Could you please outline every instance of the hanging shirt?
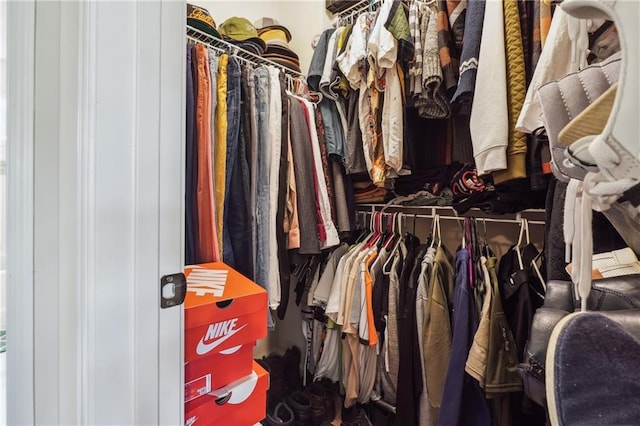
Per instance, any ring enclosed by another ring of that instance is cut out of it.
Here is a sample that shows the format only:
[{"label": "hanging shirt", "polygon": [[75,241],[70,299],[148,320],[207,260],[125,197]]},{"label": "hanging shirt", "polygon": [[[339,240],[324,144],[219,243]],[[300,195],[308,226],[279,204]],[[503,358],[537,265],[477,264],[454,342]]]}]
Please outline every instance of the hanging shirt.
[{"label": "hanging shirt", "polygon": [[441,408],[438,420],[438,426],[450,425],[455,426],[465,425],[474,426],[492,425],[491,416],[487,401],[477,382],[472,379],[465,370],[465,365],[467,358],[477,326],[471,314],[471,301],[469,291],[469,268],[470,254],[467,248],[458,250],[456,258],[456,275],[455,292],[453,304],[453,333],[451,355],[448,367]]},{"label": "hanging shirt", "polygon": [[349,260],[357,251],[361,244],[361,243],[350,247],[346,253],[339,260],[334,279],[331,288],[325,311],[325,314],[332,320],[337,323],[343,296],[343,287],[345,272]]},{"label": "hanging shirt", "polygon": [[427,305],[425,309],[423,336],[424,367],[426,374],[428,397],[432,408],[434,419],[437,419],[442,400],[447,368],[451,354],[451,340],[452,336],[450,314],[452,308],[454,288],[454,272],[451,256],[445,247],[437,247],[429,283]]},{"label": "hanging shirt", "polygon": [[268,219],[269,233],[269,267],[268,272],[270,293],[269,291],[269,305],[271,309],[276,309],[279,305],[281,296],[280,289],[280,274],[278,258],[277,231],[276,227],[283,225],[277,222],[277,207],[279,184],[279,171],[282,136],[282,127],[281,123],[282,113],[282,99],[280,95],[280,81],[279,77],[280,71],[274,67],[269,67],[269,124],[268,145],[270,150],[269,185],[269,215]]},{"label": "hanging shirt", "polygon": [[426,380],[426,374],[424,350],[424,323],[426,307],[428,300],[428,294],[429,280],[436,251],[435,247],[429,247],[421,262],[421,269],[418,279],[418,283],[416,295],[416,320],[420,358],[420,362],[422,367],[422,392],[419,400],[418,411],[418,424],[422,426],[429,426],[433,424],[431,407],[429,403],[427,383]]}]

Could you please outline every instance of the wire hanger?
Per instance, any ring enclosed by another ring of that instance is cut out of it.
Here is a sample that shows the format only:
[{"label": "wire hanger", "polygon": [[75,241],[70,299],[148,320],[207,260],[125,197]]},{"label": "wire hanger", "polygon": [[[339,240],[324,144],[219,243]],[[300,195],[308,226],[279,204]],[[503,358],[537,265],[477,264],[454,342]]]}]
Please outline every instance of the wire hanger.
[{"label": "wire hanger", "polygon": [[530,238],[529,231],[528,222],[526,218],[521,219],[520,231],[517,244],[513,248],[516,252],[520,269],[524,269],[524,265],[523,263],[521,251],[522,243],[526,240],[526,245],[530,244]]}]

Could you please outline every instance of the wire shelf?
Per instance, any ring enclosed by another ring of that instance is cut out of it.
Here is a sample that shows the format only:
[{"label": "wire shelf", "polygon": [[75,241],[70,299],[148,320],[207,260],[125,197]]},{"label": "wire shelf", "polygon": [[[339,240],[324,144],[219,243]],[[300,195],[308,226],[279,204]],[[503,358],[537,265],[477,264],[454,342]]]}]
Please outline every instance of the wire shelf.
[{"label": "wire shelf", "polygon": [[381,4],[381,0],[363,0],[356,2],[341,12],[334,14],[337,16],[338,22],[345,23],[350,23],[354,22],[358,15],[362,14],[364,12],[377,10]]},{"label": "wire shelf", "polygon": [[305,75],[286,66],[262,57],[246,50],[236,45],[213,36],[191,26],[187,26],[187,40],[196,43],[202,44],[217,51],[230,54],[244,62],[253,66],[262,65],[273,66],[283,71],[287,77],[305,80]]}]

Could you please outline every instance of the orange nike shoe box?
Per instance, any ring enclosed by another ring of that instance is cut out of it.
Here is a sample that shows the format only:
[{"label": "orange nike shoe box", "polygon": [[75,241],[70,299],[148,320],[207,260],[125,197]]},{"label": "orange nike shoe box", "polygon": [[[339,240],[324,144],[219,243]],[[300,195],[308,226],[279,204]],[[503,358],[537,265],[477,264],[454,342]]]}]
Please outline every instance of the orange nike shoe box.
[{"label": "orange nike shoe box", "polygon": [[267,334],[267,293],[263,288],[223,263],[217,262],[185,267],[187,289],[184,306],[185,314],[185,362],[189,362],[264,338]]},{"label": "orange nike shoe box", "polygon": [[238,346],[189,362],[185,363],[185,397],[184,401],[188,402],[203,395],[207,394],[214,389],[220,388],[251,373],[252,369],[254,342],[247,344]]},{"label": "orange nike shoe box", "polygon": [[185,404],[185,426],[223,425],[228,426],[240,426],[253,425],[266,417],[266,396],[269,385],[269,375],[259,364],[253,361],[253,370],[250,374],[222,388],[214,390],[210,393]]}]

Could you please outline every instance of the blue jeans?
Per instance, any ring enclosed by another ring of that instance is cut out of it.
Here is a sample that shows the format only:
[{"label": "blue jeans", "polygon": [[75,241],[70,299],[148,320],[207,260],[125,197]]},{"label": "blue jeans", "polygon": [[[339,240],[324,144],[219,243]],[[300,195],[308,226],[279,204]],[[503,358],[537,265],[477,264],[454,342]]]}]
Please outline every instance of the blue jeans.
[{"label": "blue jeans", "polygon": [[245,135],[242,130],[241,85],[241,71],[238,61],[232,56],[229,60],[227,75],[227,121],[228,125],[227,138],[226,184],[224,218],[224,234],[223,261],[247,277],[253,279],[253,262],[251,246],[251,233],[250,218],[248,213],[249,193],[249,172],[246,157],[246,144]]},{"label": "blue jeans", "polygon": [[[267,67],[259,67],[254,72],[256,95],[257,136],[257,148],[256,191],[255,197],[256,201],[255,211],[256,219],[256,257],[255,280],[259,285],[268,290],[269,264],[269,226],[270,208],[269,195],[270,191],[269,180],[269,169],[270,161],[268,145],[269,121],[269,73]],[[273,329],[273,320],[269,311],[268,328]]]}]

